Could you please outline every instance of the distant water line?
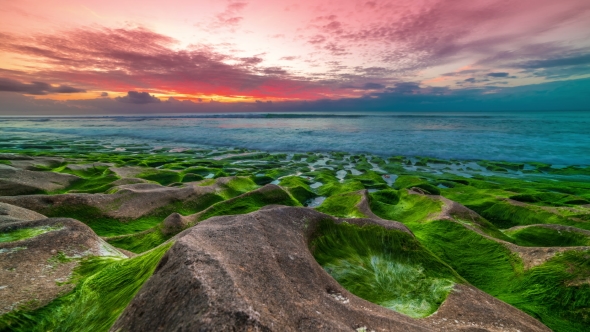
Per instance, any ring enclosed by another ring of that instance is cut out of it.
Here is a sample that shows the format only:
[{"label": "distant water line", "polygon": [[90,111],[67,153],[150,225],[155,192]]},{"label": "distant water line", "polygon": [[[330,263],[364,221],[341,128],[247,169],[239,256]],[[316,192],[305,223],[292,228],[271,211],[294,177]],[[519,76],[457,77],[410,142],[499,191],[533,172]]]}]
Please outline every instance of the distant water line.
[{"label": "distant water line", "polygon": [[499,113],[495,112],[368,113],[254,113],[134,116],[58,117],[0,117],[0,136],[4,139],[17,136],[38,139],[83,139],[92,138],[126,140],[151,144],[167,144],[190,147],[194,145],[218,147],[233,147],[272,151],[306,152],[313,151],[337,151],[383,155],[425,156],[441,158],[502,160],[511,161],[537,161],[560,165],[590,165],[590,112],[527,112]]}]

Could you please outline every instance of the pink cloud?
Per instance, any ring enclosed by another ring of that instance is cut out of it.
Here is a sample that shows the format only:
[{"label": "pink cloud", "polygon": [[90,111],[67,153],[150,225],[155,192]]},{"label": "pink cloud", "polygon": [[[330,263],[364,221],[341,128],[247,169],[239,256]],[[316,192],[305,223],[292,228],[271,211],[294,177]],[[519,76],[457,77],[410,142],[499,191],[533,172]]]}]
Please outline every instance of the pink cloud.
[{"label": "pink cloud", "polygon": [[[29,73],[13,73],[12,77],[18,76],[22,78],[32,76],[50,81],[74,82],[90,89],[108,89],[112,91],[126,91],[138,89],[189,94],[245,95],[258,98],[265,97],[313,99],[324,98],[328,94],[337,93],[336,89],[291,74],[283,68],[259,66],[264,60],[259,57],[238,58],[216,52],[206,47],[193,46],[187,49],[175,49],[176,40],[144,28],[121,29],[95,28],[93,29],[81,29],[50,35],[45,34],[23,39],[12,38],[0,46],[3,50],[34,58],[36,62],[51,65],[51,69],[44,69]],[[238,64],[228,64],[230,60]]]}]

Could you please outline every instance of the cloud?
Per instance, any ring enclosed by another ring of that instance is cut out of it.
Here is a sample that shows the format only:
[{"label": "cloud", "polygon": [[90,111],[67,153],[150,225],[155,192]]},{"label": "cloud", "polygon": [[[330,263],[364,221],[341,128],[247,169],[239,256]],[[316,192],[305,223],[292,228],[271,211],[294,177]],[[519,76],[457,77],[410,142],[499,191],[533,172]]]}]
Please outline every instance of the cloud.
[{"label": "cloud", "polygon": [[489,73],[486,75],[492,77],[497,78],[504,78],[509,76],[509,73],[507,72],[491,72],[493,73]]},{"label": "cloud", "polygon": [[382,84],[376,83],[366,83],[363,87],[363,89],[368,89],[366,90],[375,89],[382,89],[386,87]]},{"label": "cloud", "polygon": [[215,16],[216,20],[210,26],[211,28],[216,29],[223,28],[227,28],[231,31],[235,31],[235,30],[240,24],[244,18],[243,16],[238,16],[243,9],[249,4],[245,2],[232,2],[227,5],[224,11],[220,13]]},{"label": "cloud", "polygon": [[518,67],[528,69],[551,68],[558,67],[583,66],[590,65],[590,54],[578,54],[578,55],[549,59],[537,60],[533,60],[527,61],[518,65]]},{"label": "cloud", "polygon": [[263,101],[252,103],[234,103],[178,101],[169,99],[165,102],[144,104],[122,103],[110,98],[101,98],[86,100],[54,101],[0,91],[0,114],[6,115],[95,114],[133,114],[166,113],[231,112],[259,111],[259,107],[272,107],[272,111],[319,111],[324,112],[361,111],[505,111],[580,110],[589,111],[590,96],[587,92],[590,87],[590,78],[515,87],[501,87],[495,86],[458,89],[424,86],[414,82],[400,82],[379,92],[372,92],[360,98],[347,98],[335,100],[292,101],[268,103]]},{"label": "cloud", "polygon": [[49,94],[70,93],[75,93],[86,92],[86,90],[72,87],[65,85],[54,86],[50,84],[43,82],[39,82],[23,83],[16,80],[5,78],[0,78],[0,91],[12,92],[16,92],[33,95],[45,95]]},{"label": "cloud", "polygon": [[151,95],[147,92],[128,91],[127,95],[122,97],[116,97],[115,100],[121,102],[126,103],[137,104],[160,103],[160,99],[157,98]]},{"label": "cloud", "polygon": [[117,29],[101,28],[79,29],[53,34],[42,34],[27,38],[9,38],[7,42],[0,41],[0,49],[13,53],[33,58],[41,69],[29,74],[43,80],[75,82],[97,90],[123,91],[142,90],[174,91],[181,94],[239,95],[257,98],[275,97],[305,99],[318,99],[337,92],[334,87],[338,84],[329,85],[321,84],[308,78],[295,75],[282,68],[262,66],[263,58],[256,56],[243,58],[219,53],[203,45],[194,45],[186,49],[176,49],[177,41],[169,37],[144,28]]},{"label": "cloud", "polygon": [[103,92],[99,95],[102,97],[107,97],[110,95],[106,92]]},{"label": "cloud", "polygon": [[[306,28],[312,38],[307,42],[334,45],[353,54],[364,53],[363,59],[386,64],[399,73],[414,72],[433,66],[443,65],[470,58],[475,62],[482,59],[506,55],[506,49],[518,54],[523,50],[540,44],[536,41],[545,39],[545,46],[571,51],[577,43],[560,43],[564,40],[562,28],[567,27],[571,30],[587,29],[588,25],[583,23],[590,19],[590,3],[586,0],[563,0],[558,7],[553,0],[522,0],[510,5],[510,10],[507,10],[505,1],[493,0],[474,1],[470,0],[432,1],[397,0],[395,4],[383,2],[366,2],[364,8],[378,8],[378,10],[360,10],[358,5],[347,7],[351,12],[346,18],[340,17],[336,20],[334,13],[340,13],[344,11],[340,6],[324,10],[325,14],[312,20]],[[545,53],[529,53],[526,58],[521,56],[520,60],[533,59]],[[326,53],[338,56],[331,48],[318,48]]]}]

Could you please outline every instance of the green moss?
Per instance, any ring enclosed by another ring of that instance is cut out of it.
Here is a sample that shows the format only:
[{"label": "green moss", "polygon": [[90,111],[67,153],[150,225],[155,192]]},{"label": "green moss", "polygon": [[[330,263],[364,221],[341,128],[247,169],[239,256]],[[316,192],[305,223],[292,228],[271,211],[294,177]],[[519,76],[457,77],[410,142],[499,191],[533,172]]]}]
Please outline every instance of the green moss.
[{"label": "green moss", "polygon": [[236,177],[229,181],[225,185],[221,185],[223,189],[220,194],[224,199],[228,199],[248,192],[258,188],[259,187],[251,178],[245,177]]},{"label": "green moss", "polygon": [[397,191],[390,189],[388,190],[378,191],[374,193],[370,194],[370,206],[372,211],[379,216],[385,219],[394,220],[402,222],[421,222],[426,220],[432,215],[441,212],[442,203],[427,196],[422,195],[410,194],[404,189]]},{"label": "green moss", "polygon": [[581,252],[573,251],[558,255],[546,263],[525,271],[520,259],[501,244],[485,238],[480,235],[465,228],[459,224],[448,221],[435,221],[428,223],[413,223],[407,224],[422,244],[448,264],[465,279],[478,288],[526,312],[539,320],[555,331],[582,331],[590,329],[590,287],[587,282],[590,277],[590,253],[586,251]]},{"label": "green moss", "polygon": [[162,185],[167,185],[176,182],[182,182],[182,175],[177,172],[168,170],[164,170],[150,169],[152,170],[147,170],[137,175],[135,177],[157,182]]},{"label": "green moss", "polygon": [[420,242],[453,268],[457,272],[468,281],[477,287],[495,296],[501,294],[501,290],[514,279],[517,273],[522,273],[523,265],[519,258],[502,245],[486,238],[454,222],[448,221],[435,221],[427,223],[411,223],[407,224]]},{"label": "green moss", "polygon": [[309,186],[309,181],[298,176],[291,176],[282,178],[279,185],[288,189],[286,190],[296,199],[303,204],[309,200],[317,196],[311,189]]},{"label": "green moss", "polygon": [[426,250],[409,234],[395,230],[389,230],[376,226],[360,227],[344,223],[336,224],[331,221],[323,221],[318,227],[319,236],[312,242],[313,253],[318,263],[344,287],[352,293],[364,299],[415,318],[427,316],[435,312],[446,298],[456,282],[462,282],[461,278],[449,267]]},{"label": "green moss", "polygon": [[149,230],[136,234],[132,234],[116,237],[111,239],[107,239],[108,243],[118,248],[120,248],[139,254],[154,248],[160,245],[171,238],[174,235],[167,235],[162,232],[159,225]]},{"label": "green moss", "polygon": [[585,331],[590,330],[590,286],[588,282],[590,275],[590,251],[569,251],[558,255],[546,263],[529,270],[515,283],[500,298],[539,319],[554,331]]},{"label": "green moss", "polygon": [[274,181],[274,178],[269,176],[263,175],[261,176],[252,176],[251,179],[258,185],[265,185],[270,183]]},{"label": "green moss", "polygon": [[182,179],[182,182],[193,182],[200,181],[204,179],[204,177],[198,174],[190,173],[188,173],[184,175]]},{"label": "green moss", "polygon": [[321,205],[316,208],[318,211],[338,217],[351,218],[359,218],[366,217],[358,208],[357,206],[361,200],[362,196],[359,192],[352,192],[354,193],[349,193],[334,195],[327,198],[323,201]]},{"label": "green moss", "polygon": [[216,216],[225,215],[246,214],[257,210],[264,206],[274,204],[293,206],[301,206],[301,204],[285,191],[275,186],[276,189],[268,190],[253,191],[244,195],[240,196],[224,201],[215,204],[208,208],[204,212],[199,218],[199,220],[204,220]]},{"label": "green moss", "polygon": [[369,189],[384,189],[388,187],[387,182],[383,179],[382,175],[372,170],[369,170],[364,173],[360,175],[355,175],[347,174],[346,177],[348,179],[352,179],[358,181],[362,184],[364,188]]},{"label": "green moss", "polygon": [[40,331],[86,331],[90,332],[107,331],[113,324],[144,283],[153,273],[159,261],[172,244],[168,244],[143,255],[128,259],[94,257],[84,260],[76,270],[74,280],[77,284],[73,291],[32,312],[18,311],[7,314],[0,317],[0,331],[25,331],[29,332]]},{"label": "green moss", "polygon": [[571,246],[590,246],[590,237],[579,232],[568,230],[559,230],[538,226],[531,226],[510,231],[505,231],[505,234],[511,237],[517,245],[528,246],[549,247],[556,246],[562,247]]},{"label": "green moss", "polygon": [[139,232],[150,228],[162,221],[162,216],[146,216],[135,220],[124,222],[114,218],[106,216],[100,209],[93,207],[82,205],[70,205],[66,206],[58,206],[52,207],[46,211],[42,211],[47,217],[67,217],[76,219],[86,224],[96,232],[100,236],[113,236]]},{"label": "green moss", "polygon": [[480,161],[476,163],[489,170],[496,171],[506,172],[507,169],[510,170],[516,171],[521,170],[525,167],[523,163],[516,163],[497,161]]},{"label": "green moss", "polygon": [[43,226],[28,228],[22,228],[2,233],[0,233],[0,243],[5,242],[10,242],[22,240],[34,237],[48,232],[55,231],[63,229],[63,226],[59,225],[53,226]]},{"label": "green moss", "polygon": [[489,201],[480,205],[468,206],[476,211],[499,228],[508,228],[516,226],[520,226],[536,224],[549,224],[574,225],[579,228],[590,229],[590,224],[586,222],[576,222],[571,220],[566,216],[551,212],[536,206],[519,205],[511,204],[505,201]]},{"label": "green moss", "polygon": [[430,183],[428,179],[422,177],[407,175],[400,175],[396,180],[394,184],[395,188],[400,189],[416,187],[420,188],[424,190],[429,194],[436,195],[440,195],[440,189]]},{"label": "green moss", "polygon": [[401,164],[397,163],[392,163],[388,164],[381,166],[380,167],[387,172],[395,174],[400,174],[405,173],[407,172],[403,166]]}]

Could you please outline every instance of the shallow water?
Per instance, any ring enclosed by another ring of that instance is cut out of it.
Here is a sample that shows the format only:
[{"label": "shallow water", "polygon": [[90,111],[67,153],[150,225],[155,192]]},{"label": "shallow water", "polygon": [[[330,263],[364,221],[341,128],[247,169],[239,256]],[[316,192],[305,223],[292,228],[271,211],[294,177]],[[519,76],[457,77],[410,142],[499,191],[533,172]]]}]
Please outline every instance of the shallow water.
[{"label": "shallow water", "polygon": [[38,140],[49,139],[67,139],[74,140],[107,138],[124,143],[143,143],[155,146],[167,145],[179,149],[198,146],[233,147],[274,151],[339,151],[356,153],[365,152],[381,155],[427,156],[441,158],[504,160],[511,161],[538,161],[559,165],[590,164],[590,112],[518,112],[406,113],[391,112],[387,113],[356,113],[328,114],[310,113],[238,114],[96,117],[0,117],[0,138],[5,139],[16,136]]}]

